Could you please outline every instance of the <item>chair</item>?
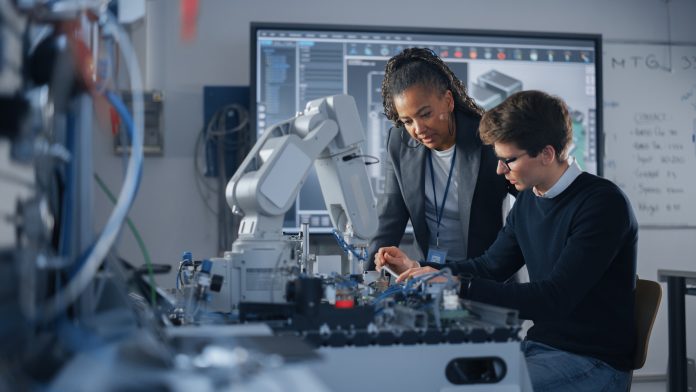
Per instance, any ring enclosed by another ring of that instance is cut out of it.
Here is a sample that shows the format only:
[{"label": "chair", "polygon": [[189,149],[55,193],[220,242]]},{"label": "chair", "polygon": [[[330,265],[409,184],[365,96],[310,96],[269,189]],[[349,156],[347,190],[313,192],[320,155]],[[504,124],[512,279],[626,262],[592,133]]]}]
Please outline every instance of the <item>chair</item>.
[{"label": "chair", "polygon": [[[646,359],[651,331],[659,308],[662,294],[662,289],[659,283],[649,280],[645,280],[637,278],[636,282],[635,297],[635,312],[636,340],[635,352],[633,360],[632,369],[635,370],[642,368]],[[630,390],[630,382],[627,389]]]}]

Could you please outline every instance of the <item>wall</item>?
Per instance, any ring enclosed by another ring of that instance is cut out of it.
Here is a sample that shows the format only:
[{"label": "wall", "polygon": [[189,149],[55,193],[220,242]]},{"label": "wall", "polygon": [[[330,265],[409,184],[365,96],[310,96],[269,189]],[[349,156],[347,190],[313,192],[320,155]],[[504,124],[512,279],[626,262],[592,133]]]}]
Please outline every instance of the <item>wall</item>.
[{"label": "wall", "polygon": [[638,220],[642,226],[696,228],[696,204],[692,202],[696,189],[696,183],[691,181],[696,163],[696,45],[681,45],[677,46],[634,44],[604,44],[605,56],[603,69],[605,152],[606,176],[623,188],[633,203]]},{"label": "wall", "polygon": [[[217,245],[216,220],[206,209],[195,189],[192,158],[195,138],[202,124],[202,89],[204,85],[247,85],[249,81],[249,21],[375,25],[593,33],[600,33],[608,43],[676,41],[693,43],[696,38],[696,0],[590,0],[581,2],[569,0],[528,0],[523,2],[508,0],[443,0],[435,3],[409,0],[372,1],[360,0],[345,1],[319,0],[292,1],[286,0],[201,0],[197,37],[191,44],[179,43],[179,2],[168,0],[149,0],[147,22],[134,26],[133,35],[143,39],[147,60],[144,72],[148,87],[165,91],[165,156],[146,159],[143,181],[131,217],[142,233],[155,262],[175,264],[183,250],[190,250],[199,257],[213,256]],[[696,269],[696,229],[653,229],[643,228],[640,233],[638,273],[644,278],[655,279],[657,268]],[[646,367],[637,374],[661,376],[665,373],[667,350],[666,302],[663,302],[654,332]],[[117,189],[122,179],[121,160],[113,155],[111,141],[106,132],[96,138],[95,168],[113,189]],[[128,259],[142,260],[131,234],[124,231],[119,247],[120,253]],[[112,206],[95,190],[98,223],[102,224]],[[696,330],[696,304],[693,297],[687,299],[688,331]],[[692,332],[686,353],[696,358],[696,338]],[[167,287],[173,286],[175,280],[170,276],[159,281]]]}]

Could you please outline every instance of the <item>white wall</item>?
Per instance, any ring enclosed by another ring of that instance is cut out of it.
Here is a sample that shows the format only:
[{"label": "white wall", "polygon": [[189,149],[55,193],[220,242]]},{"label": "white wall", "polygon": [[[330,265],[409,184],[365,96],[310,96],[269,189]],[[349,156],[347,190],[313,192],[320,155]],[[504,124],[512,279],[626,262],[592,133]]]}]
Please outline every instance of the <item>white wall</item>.
[{"label": "white wall", "polygon": [[[249,21],[428,27],[591,33],[599,33],[608,41],[666,41],[669,37],[667,19],[671,18],[671,37],[673,41],[694,43],[696,39],[696,0],[526,0],[453,0],[431,1],[395,0],[384,1],[282,0],[201,0],[197,37],[191,44],[179,43],[179,2],[168,0],[148,0],[148,21],[135,27],[135,35],[146,38],[147,53],[146,76],[148,88],[164,90],[165,152],[163,157],[147,158],[141,187],[131,217],[140,230],[155,262],[176,264],[183,250],[190,250],[198,257],[213,257],[217,245],[216,219],[207,211],[195,189],[192,158],[195,138],[202,124],[203,85],[249,85]],[[670,230],[642,229],[640,233],[638,272],[642,278],[656,279],[657,268],[696,269],[696,229]],[[665,373],[667,358],[667,307],[664,301],[654,331],[647,364],[639,374],[659,375]],[[95,169],[113,189],[118,189],[122,177],[121,160],[112,154],[112,142],[105,132],[97,136],[95,150]],[[696,298],[687,298],[689,340],[687,354],[696,358]],[[142,261],[140,254],[130,233],[124,232],[119,248],[122,255],[134,261]],[[112,206],[95,190],[98,222],[103,223]],[[171,287],[175,281],[169,277],[159,282]]]}]

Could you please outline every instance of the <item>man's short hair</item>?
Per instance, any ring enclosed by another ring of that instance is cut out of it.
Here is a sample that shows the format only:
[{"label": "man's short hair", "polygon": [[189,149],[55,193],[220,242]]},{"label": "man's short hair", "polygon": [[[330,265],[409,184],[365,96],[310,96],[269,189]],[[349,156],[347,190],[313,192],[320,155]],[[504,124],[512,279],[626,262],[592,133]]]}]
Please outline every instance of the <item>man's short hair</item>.
[{"label": "man's short hair", "polygon": [[532,157],[537,156],[547,144],[553,146],[556,152],[556,156],[559,161],[567,159],[568,149],[572,141],[572,124],[567,105],[559,98],[540,91],[528,90],[515,93],[500,104],[483,115],[479,130],[482,141],[486,144],[491,145],[496,142],[503,143],[511,143],[524,150]]}]

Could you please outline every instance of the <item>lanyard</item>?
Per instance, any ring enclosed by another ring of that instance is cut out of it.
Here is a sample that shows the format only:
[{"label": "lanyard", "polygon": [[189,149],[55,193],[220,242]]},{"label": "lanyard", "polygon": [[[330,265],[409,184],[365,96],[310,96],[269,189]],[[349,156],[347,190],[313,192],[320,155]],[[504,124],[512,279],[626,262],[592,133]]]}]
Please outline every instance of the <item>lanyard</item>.
[{"label": "lanyard", "polygon": [[435,207],[435,212],[437,219],[436,246],[439,247],[439,230],[444,210],[444,208],[450,185],[452,177],[453,169],[455,165],[456,155],[456,146],[455,146],[446,186],[444,193],[441,208],[438,214],[437,196],[436,198],[435,179],[433,166],[432,159],[432,153],[433,152],[429,151],[429,156],[431,179],[433,191],[433,196]]}]

